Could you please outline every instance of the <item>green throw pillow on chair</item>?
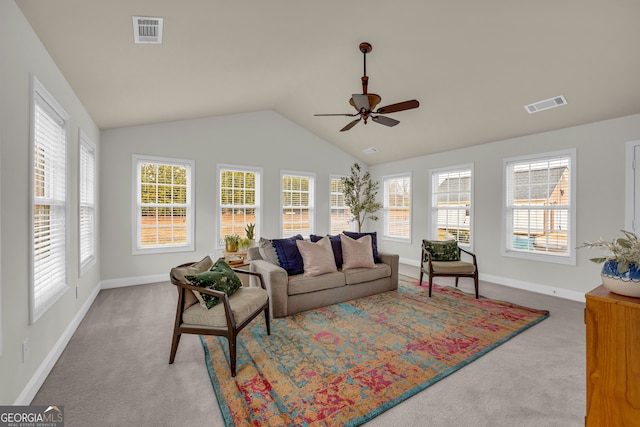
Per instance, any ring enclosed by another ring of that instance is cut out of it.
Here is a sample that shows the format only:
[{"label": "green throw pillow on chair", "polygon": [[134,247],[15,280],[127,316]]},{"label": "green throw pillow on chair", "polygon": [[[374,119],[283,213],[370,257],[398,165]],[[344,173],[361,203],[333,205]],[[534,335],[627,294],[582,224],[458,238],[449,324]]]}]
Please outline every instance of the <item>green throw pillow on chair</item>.
[{"label": "green throw pillow on chair", "polygon": [[[194,286],[211,289],[224,292],[230,296],[238,290],[242,286],[242,282],[228,264],[224,260],[220,259],[212,266],[211,270],[195,275],[185,275],[185,278]],[[220,302],[220,298],[203,293],[199,293],[199,299],[202,306],[210,309]]]},{"label": "green throw pillow on chair", "polygon": [[[432,261],[459,261],[460,259],[457,241],[453,240],[442,241],[428,240],[424,239],[423,242],[423,247],[432,255]],[[427,260],[425,257],[425,263]]]}]

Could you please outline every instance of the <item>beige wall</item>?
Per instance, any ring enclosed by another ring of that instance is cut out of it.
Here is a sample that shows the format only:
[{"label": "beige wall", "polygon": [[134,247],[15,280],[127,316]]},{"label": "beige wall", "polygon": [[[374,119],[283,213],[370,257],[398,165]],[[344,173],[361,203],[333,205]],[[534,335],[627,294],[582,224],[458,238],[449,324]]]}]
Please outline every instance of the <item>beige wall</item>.
[{"label": "beige wall", "polygon": [[[486,144],[479,146],[370,167],[371,175],[380,180],[383,175],[411,172],[413,179],[413,223],[412,244],[405,244],[382,240],[381,247],[400,254],[401,259],[415,264],[419,263],[421,239],[429,237],[430,211],[430,169],[474,163],[474,249],[478,256],[480,277],[500,283],[517,285],[539,291],[546,287],[550,293],[562,294],[566,289],[570,297],[582,294],[599,285],[599,266],[588,259],[600,254],[586,249],[577,251],[577,262],[575,266],[512,258],[501,255],[502,217],[503,159],[513,157],[576,148],[577,208],[577,243],[602,237],[609,238],[617,237],[625,224],[625,156],[626,142],[640,139],[640,114],[595,123]],[[381,223],[377,223],[377,232],[382,233]],[[551,110],[540,114],[554,114]]]},{"label": "beige wall", "polygon": [[[61,343],[72,333],[73,327],[99,287],[99,262],[79,278],[78,235],[78,137],[80,127],[100,150],[100,137],[98,129],[66,81],[13,1],[0,1],[0,163],[1,201],[0,205],[1,243],[0,309],[2,349],[0,357],[0,404],[28,403],[32,397],[28,393],[21,395],[25,389],[34,390],[43,378],[41,374],[56,361],[54,356]],[[29,325],[30,229],[29,212],[30,200],[29,185],[30,181],[29,166],[30,77],[32,73],[70,116],[68,132],[68,201],[70,208],[68,215],[69,240],[68,249],[68,278],[69,290],[33,325]],[[22,342],[29,339],[30,355],[26,362],[22,363]]]}]

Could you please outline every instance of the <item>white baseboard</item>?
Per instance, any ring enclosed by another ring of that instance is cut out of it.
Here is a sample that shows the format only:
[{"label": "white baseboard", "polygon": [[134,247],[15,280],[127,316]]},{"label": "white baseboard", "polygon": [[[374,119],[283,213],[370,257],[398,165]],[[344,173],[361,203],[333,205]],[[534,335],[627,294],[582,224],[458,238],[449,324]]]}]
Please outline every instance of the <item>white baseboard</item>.
[{"label": "white baseboard", "polygon": [[19,406],[25,406],[30,405],[33,399],[48,376],[83,319],[100,291],[100,283],[94,289],[80,309],[60,337],[16,400],[14,405]]},{"label": "white baseboard", "polygon": [[165,274],[160,274],[134,277],[114,279],[102,280],[101,283],[101,289],[109,289],[137,285],[169,281],[169,273]]}]

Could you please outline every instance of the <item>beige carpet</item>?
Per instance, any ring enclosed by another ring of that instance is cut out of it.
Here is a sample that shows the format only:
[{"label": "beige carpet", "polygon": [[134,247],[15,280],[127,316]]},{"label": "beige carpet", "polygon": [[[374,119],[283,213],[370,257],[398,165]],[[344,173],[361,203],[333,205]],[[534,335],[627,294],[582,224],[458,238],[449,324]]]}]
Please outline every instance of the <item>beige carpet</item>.
[{"label": "beige carpet", "polygon": [[[64,405],[66,427],[137,425],[142,426],[223,426],[222,418],[207,374],[202,347],[197,336],[183,335],[174,365],[168,362],[177,293],[174,286],[167,282],[101,291],[90,310],[32,403],[36,405]],[[584,304],[481,282],[480,295],[551,311],[550,317],[460,370],[372,420],[365,426],[583,426],[585,411],[585,326],[583,320]],[[471,292],[471,283],[461,281],[461,289]],[[435,282],[447,284],[446,278]]]}]

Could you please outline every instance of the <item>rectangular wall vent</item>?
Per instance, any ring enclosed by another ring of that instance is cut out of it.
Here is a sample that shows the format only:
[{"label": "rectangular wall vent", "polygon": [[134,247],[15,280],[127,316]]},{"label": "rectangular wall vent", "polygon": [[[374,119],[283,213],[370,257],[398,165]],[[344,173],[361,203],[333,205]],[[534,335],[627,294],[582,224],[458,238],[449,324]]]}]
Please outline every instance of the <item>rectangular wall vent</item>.
[{"label": "rectangular wall vent", "polygon": [[134,42],[137,44],[143,43],[150,44],[162,44],[163,22],[163,18],[155,17],[150,17],[132,16],[133,20]]},{"label": "rectangular wall vent", "polygon": [[555,97],[544,100],[527,105],[524,107],[528,113],[532,114],[541,111],[560,106],[568,104],[564,96],[560,95],[560,96]]},{"label": "rectangular wall vent", "polygon": [[373,147],[369,147],[362,150],[363,153],[368,155],[371,154],[378,153],[379,150],[377,148]]}]

